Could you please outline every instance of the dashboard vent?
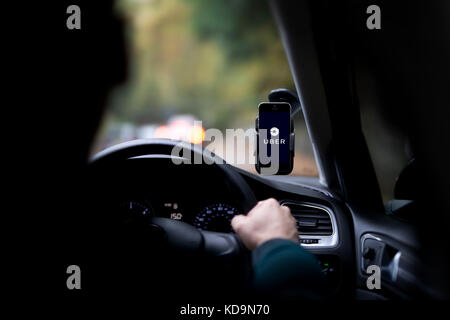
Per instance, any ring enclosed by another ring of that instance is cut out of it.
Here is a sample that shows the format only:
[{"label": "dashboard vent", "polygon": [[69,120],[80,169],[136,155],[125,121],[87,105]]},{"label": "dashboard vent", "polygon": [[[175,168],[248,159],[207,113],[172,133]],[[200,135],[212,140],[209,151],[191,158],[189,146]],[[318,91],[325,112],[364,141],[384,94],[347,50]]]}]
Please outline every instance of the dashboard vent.
[{"label": "dashboard vent", "polygon": [[287,202],[280,203],[290,208],[292,214],[297,221],[297,225],[298,231],[300,235],[323,236],[330,236],[333,232],[333,228],[330,215],[327,210],[317,206],[313,205],[299,203]]}]

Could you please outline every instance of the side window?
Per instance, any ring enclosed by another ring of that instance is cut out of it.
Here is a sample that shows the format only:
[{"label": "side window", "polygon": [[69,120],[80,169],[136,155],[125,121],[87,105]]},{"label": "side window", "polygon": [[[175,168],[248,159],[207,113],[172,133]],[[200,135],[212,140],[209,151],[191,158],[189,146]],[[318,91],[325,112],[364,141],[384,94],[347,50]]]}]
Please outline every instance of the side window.
[{"label": "side window", "polygon": [[358,72],[358,91],[365,94],[360,94],[361,121],[363,130],[375,170],[380,187],[384,203],[394,198],[394,191],[396,180],[403,168],[405,168],[412,156],[409,150],[406,137],[388,121],[374,104],[376,103],[374,88],[376,87],[370,76],[362,71]]}]

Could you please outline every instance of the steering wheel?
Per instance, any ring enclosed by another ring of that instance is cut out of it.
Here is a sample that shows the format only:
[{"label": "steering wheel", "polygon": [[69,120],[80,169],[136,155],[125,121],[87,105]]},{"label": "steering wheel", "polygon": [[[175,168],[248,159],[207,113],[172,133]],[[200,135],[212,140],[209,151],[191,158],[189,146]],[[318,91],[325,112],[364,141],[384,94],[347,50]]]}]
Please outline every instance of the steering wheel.
[{"label": "steering wheel", "polygon": [[[172,151],[175,147],[184,148],[194,156],[201,156],[205,161],[219,170],[228,181],[233,195],[241,204],[246,213],[256,204],[257,200],[251,189],[241,175],[232,167],[216,156],[208,152],[204,153],[202,148],[194,147],[190,144],[166,139],[152,139],[150,140],[136,140],[119,144],[106,149],[94,156],[90,163],[90,167],[103,167],[142,157],[149,157],[161,160],[165,159],[169,162],[175,159],[188,161],[187,157],[172,155]],[[193,252],[216,257],[232,257],[240,254],[245,250],[237,236],[231,233],[224,233],[199,230],[188,224],[180,221],[166,218],[152,217],[146,231],[153,234],[149,237],[155,241],[164,241],[170,248],[182,253]]]}]

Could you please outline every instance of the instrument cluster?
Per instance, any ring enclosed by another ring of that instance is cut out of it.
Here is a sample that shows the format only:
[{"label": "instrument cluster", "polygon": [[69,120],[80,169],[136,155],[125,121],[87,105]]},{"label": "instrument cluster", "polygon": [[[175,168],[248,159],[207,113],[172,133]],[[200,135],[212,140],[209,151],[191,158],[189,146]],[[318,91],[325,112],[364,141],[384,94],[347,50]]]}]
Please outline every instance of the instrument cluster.
[{"label": "instrument cluster", "polygon": [[138,216],[145,217],[160,217],[182,221],[190,224],[199,229],[203,230],[228,233],[232,232],[231,223],[231,219],[236,215],[241,213],[234,205],[224,202],[217,202],[205,204],[198,206],[176,201],[163,201],[159,202],[146,200],[129,200],[120,203],[120,209],[125,216],[134,217]]}]

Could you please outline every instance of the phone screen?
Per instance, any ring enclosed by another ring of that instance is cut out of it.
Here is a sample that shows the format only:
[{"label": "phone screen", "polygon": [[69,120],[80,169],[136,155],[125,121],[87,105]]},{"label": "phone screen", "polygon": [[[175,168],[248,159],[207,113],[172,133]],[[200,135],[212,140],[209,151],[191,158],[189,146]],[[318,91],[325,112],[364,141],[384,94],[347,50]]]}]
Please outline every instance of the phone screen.
[{"label": "phone screen", "polygon": [[[259,140],[258,159],[260,168],[274,167],[274,161],[277,161],[279,167],[276,173],[272,174],[282,174],[289,173],[292,169],[292,163],[290,145],[291,123],[291,106],[287,103],[262,103],[259,107]],[[277,156],[273,153],[278,152]],[[266,154],[267,159],[263,158]]]}]

